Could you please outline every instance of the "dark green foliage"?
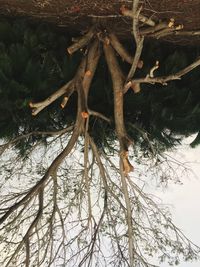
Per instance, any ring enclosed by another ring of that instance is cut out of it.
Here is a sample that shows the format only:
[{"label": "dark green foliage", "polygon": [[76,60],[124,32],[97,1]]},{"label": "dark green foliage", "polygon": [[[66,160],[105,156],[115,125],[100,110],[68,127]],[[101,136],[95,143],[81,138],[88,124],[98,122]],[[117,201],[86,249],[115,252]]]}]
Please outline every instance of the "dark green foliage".
[{"label": "dark green foliage", "polygon": [[[60,99],[45,109],[35,117],[32,116],[28,103],[32,101],[36,102],[44,99],[66,82],[72,78],[80,61],[82,54],[78,52],[72,57],[67,55],[66,50],[72,38],[46,25],[33,25],[23,20],[17,21],[0,20],[0,138],[11,138],[32,131],[38,130],[42,131],[59,129],[74,122],[76,112],[76,95],[72,96],[66,108],[62,111],[59,106]],[[142,91],[136,95],[130,90],[125,94],[124,101],[125,121],[127,129],[129,135],[147,155],[152,152],[151,144],[158,146],[160,151],[172,147],[181,141],[181,137],[200,132],[200,67],[185,76],[181,81],[169,82],[167,86],[142,84]],[[198,56],[198,48],[183,48],[151,42],[145,45],[143,53],[144,67],[135,74],[139,77],[145,77],[156,60],[160,60],[160,67],[154,75],[168,75],[176,72],[188,65]],[[102,113],[113,120],[113,103],[112,84],[104,57],[101,57],[89,95],[89,108]],[[90,132],[100,148],[112,148],[112,143],[115,139],[114,125],[95,118],[90,119]],[[22,154],[36,141],[41,137],[31,136],[24,143],[19,144]],[[130,68],[127,64],[120,62],[122,68],[125,73]],[[200,143],[199,134],[191,145],[195,146]]]},{"label": "dark green foliage", "polygon": [[[50,31],[49,27],[44,25],[40,26],[31,25],[24,21],[18,21],[8,22],[3,19],[0,23],[0,95],[1,99],[0,106],[0,137],[12,137],[22,133],[26,133],[35,130],[42,130],[55,129],[67,123],[63,119],[62,115],[53,104],[36,117],[32,117],[28,104],[31,100],[36,101],[40,101],[47,97],[66,81],[77,66],[72,67],[71,65],[77,62],[70,59],[66,54],[65,50],[70,41],[60,34],[56,34]],[[68,71],[67,75],[63,70],[68,67]]]}]

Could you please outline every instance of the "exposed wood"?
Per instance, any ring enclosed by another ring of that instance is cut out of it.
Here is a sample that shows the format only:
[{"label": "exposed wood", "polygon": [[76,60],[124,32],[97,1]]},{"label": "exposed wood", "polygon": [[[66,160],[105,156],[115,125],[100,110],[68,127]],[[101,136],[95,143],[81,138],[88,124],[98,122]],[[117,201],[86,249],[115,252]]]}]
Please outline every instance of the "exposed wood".
[{"label": "exposed wood", "polygon": [[157,32],[158,31],[159,31],[168,27],[168,22],[164,21],[162,21],[160,22],[153,27],[151,27],[141,28],[140,31],[141,35],[145,35]]},{"label": "exposed wood", "polygon": [[95,27],[93,26],[87,33],[77,40],[75,40],[75,43],[71,45],[71,46],[67,48],[67,50],[70,55],[73,54],[73,53],[87,45],[93,37],[95,33]]},{"label": "exposed wood", "polygon": [[29,105],[32,109],[32,115],[36,115],[46,107],[48,106],[60,97],[65,94],[68,90],[70,91],[72,90],[73,82],[74,81],[69,81],[68,83],[63,86],[50,96],[46,99],[44,101],[35,103],[30,102]]},{"label": "exposed wood", "polygon": [[129,173],[133,168],[129,161],[127,160],[128,158],[128,148],[131,142],[130,141],[127,135],[125,128],[124,122],[123,103],[123,82],[124,84],[123,74],[122,74],[114,52],[113,48],[109,45],[104,44],[104,51],[109,70],[111,74],[113,86],[114,100],[114,113],[116,132],[120,145],[120,155],[124,164],[123,163],[124,169],[124,173]]},{"label": "exposed wood", "polygon": [[126,83],[125,87],[126,91],[130,88],[132,84],[137,83],[148,83],[152,84],[159,83],[165,85],[167,84],[167,82],[175,80],[180,80],[182,76],[186,75],[188,73],[200,65],[200,59],[199,57],[196,61],[191,64],[180,71],[177,72],[177,73],[166,76],[155,77],[151,78],[148,74],[145,78],[139,78],[133,79],[127,83]]}]

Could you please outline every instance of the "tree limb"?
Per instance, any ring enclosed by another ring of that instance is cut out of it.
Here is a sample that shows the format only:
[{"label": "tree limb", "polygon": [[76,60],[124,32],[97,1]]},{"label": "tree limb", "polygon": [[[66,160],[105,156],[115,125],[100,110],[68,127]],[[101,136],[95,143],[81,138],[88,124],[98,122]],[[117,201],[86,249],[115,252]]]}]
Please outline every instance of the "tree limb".
[{"label": "tree limb", "polygon": [[134,169],[133,168],[128,159],[128,148],[131,142],[127,136],[126,130],[125,130],[123,110],[123,76],[116,58],[113,48],[105,43],[103,47],[104,49],[105,56],[111,76],[113,85],[114,101],[114,112],[115,122],[116,132],[120,145],[120,159],[121,157],[123,163],[124,173],[127,174]]},{"label": "tree limb", "polygon": [[109,37],[111,44],[116,51],[120,56],[123,59],[121,60],[125,60],[127,63],[132,64],[133,60],[133,57],[127,52],[125,48],[120,42],[115,34],[111,33],[110,32]]},{"label": "tree limb", "polygon": [[68,46],[67,50],[70,55],[72,54],[81,48],[87,45],[93,37],[95,33],[95,26],[93,26],[87,33],[77,40],[76,41],[76,42],[69,47]]},{"label": "tree limb", "polygon": [[[120,10],[122,14],[123,15],[129,17],[134,18],[135,14],[132,10],[129,10],[129,9],[124,6],[126,5],[122,5],[120,9]],[[139,17],[139,21],[150,26],[155,26],[155,22],[151,19],[144,16],[145,15],[140,14]]]},{"label": "tree limb", "polygon": [[167,82],[174,80],[180,80],[182,76],[186,75],[188,73],[200,65],[200,58],[197,59],[197,60],[188,66],[174,74],[168,75],[169,76],[152,77],[152,78],[148,75],[144,78],[133,79],[127,83],[126,84],[124,90],[124,92],[128,90],[132,85],[132,84],[137,83],[148,83],[152,84],[159,83],[165,85],[167,85]]}]

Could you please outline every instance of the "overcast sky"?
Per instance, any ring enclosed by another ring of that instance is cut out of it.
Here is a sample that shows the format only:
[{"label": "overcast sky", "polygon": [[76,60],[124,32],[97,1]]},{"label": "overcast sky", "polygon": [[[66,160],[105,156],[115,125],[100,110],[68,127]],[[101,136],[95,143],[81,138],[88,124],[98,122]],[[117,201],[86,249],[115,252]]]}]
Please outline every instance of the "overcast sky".
[{"label": "overcast sky", "polygon": [[[187,176],[180,177],[184,185],[170,185],[168,189],[163,192],[158,193],[162,199],[164,203],[168,203],[171,207],[171,211],[173,215],[173,220],[178,227],[196,244],[200,246],[200,146],[194,149],[190,148],[186,143],[184,146],[179,149],[177,157],[181,159],[182,162],[192,162],[188,164],[193,170],[194,174],[191,173]],[[182,262],[179,266],[182,267],[200,267],[200,262],[187,263]],[[162,267],[168,267],[169,265],[163,263]],[[188,138],[187,143],[190,141]]]}]

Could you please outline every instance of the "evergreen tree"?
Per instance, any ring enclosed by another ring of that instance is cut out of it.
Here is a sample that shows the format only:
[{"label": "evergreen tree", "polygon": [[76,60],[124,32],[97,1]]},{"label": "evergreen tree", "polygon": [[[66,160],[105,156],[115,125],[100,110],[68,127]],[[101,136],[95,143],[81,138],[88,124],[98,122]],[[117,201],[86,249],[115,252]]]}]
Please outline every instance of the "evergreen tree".
[{"label": "evergreen tree", "polygon": [[[200,61],[197,57],[198,49],[194,49],[190,54],[185,48],[170,47],[156,43],[144,44],[143,23],[147,24],[146,30],[159,35],[178,30],[172,19],[169,23],[161,22],[156,23],[149,18],[142,17],[142,26],[138,1],[134,1],[132,11],[122,8],[122,12],[128,12],[134,18],[133,29],[135,47],[129,51],[129,43],[123,45],[109,27],[97,20],[86,33],[71,44],[70,39],[57,30],[53,30],[46,26],[39,26],[22,21],[0,21],[0,42],[0,136],[3,142],[0,146],[1,161],[0,208],[0,234],[2,258],[0,264],[7,266],[50,266],[54,265],[73,266],[130,266],[153,267],[149,258],[157,254],[161,262],[166,261],[171,265],[180,263],[180,255],[185,261],[197,259],[200,249],[194,244],[173,224],[168,210],[158,205],[151,196],[144,192],[144,183],[140,186],[135,175],[131,176],[141,158],[152,156],[156,173],[161,174],[161,180],[174,179],[174,168],[172,178],[159,168],[162,151],[175,146],[183,137],[199,131],[199,69],[193,70],[200,65]],[[191,145],[196,146],[200,142],[199,133]],[[12,147],[16,145],[20,152],[20,156]],[[47,146],[37,146],[42,140]],[[109,249],[104,249],[104,243],[109,244]],[[169,165],[168,161],[161,166]]]}]

